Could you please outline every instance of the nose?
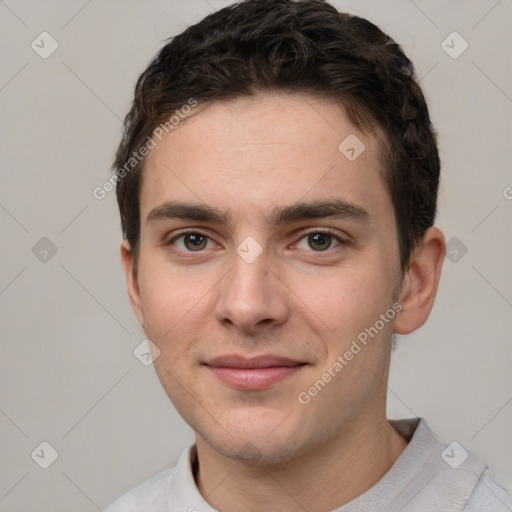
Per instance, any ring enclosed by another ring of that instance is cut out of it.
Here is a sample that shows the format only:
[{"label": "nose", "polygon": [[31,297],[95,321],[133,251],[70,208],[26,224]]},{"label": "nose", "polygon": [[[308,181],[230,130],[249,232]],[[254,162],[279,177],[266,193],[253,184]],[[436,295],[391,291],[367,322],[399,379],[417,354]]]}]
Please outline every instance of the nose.
[{"label": "nose", "polygon": [[218,291],[218,298],[216,304],[216,314],[218,321],[227,327],[234,326],[245,333],[254,335],[273,326],[278,326],[285,322],[289,315],[289,309],[286,297],[286,289],[269,265],[264,251],[255,261],[248,263],[236,253],[233,258],[232,267],[221,282]]}]

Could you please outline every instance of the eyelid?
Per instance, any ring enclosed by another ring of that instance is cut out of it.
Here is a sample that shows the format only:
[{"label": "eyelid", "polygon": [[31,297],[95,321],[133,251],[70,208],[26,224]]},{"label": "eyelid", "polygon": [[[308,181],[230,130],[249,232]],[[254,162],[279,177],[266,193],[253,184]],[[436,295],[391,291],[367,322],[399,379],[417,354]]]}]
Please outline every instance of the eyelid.
[{"label": "eyelid", "polygon": [[191,234],[199,234],[203,236],[207,237],[211,239],[212,237],[204,231],[202,229],[198,228],[190,229],[192,228],[184,228],[184,229],[177,232],[172,235],[172,238],[165,242],[165,245],[170,244],[178,238],[184,235]]},{"label": "eyelid", "polygon": [[[328,235],[332,237],[342,245],[346,246],[351,244],[348,234],[345,238],[336,232],[329,228],[315,227],[316,228],[311,228],[307,231],[302,231],[298,240],[292,245],[294,246],[298,244],[302,239],[310,234],[315,234],[319,233]],[[319,253],[317,254],[332,252],[337,246],[336,247],[328,249],[324,251],[314,251],[312,250],[307,252]]]},{"label": "eyelid", "polygon": [[[219,244],[206,232],[199,228],[190,229],[192,228],[187,228],[178,232],[173,234],[173,235],[170,239],[166,241],[164,239],[164,245],[173,246],[177,239],[187,235],[194,234],[202,235],[210,241],[214,243],[218,246]],[[175,251],[181,253],[187,253],[192,255],[195,253],[200,254],[205,252],[205,250],[197,251],[184,251],[175,247],[174,248]]]}]

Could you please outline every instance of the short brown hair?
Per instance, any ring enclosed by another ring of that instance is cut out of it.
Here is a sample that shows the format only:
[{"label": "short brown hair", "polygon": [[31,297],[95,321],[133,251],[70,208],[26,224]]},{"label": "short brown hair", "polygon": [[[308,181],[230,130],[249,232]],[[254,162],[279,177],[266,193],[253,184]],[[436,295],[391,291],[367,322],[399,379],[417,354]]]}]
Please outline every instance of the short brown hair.
[{"label": "short brown hair", "polygon": [[202,104],[254,95],[262,91],[277,91],[308,94],[334,100],[344,108],[352,122],[364,132],[384,134],[383,154],[384,178],[395,212],[401,268],[405,270],[414,247],[435,220],[440,168],[436,137],[423,93],[416,79],[413,65],[396,42],[368,20],[338,11],[324,0],[246,0],[217,11],[168,41],[138,79],[131,108],[124,121],[124,131],[113,165],[117,178],[116,190],[123,234],[131,246],[136,264],[140,235],[140,217],[139,198],[145,157],[127,173],[126,163],[152,135],[153,131],[193,98]]}]

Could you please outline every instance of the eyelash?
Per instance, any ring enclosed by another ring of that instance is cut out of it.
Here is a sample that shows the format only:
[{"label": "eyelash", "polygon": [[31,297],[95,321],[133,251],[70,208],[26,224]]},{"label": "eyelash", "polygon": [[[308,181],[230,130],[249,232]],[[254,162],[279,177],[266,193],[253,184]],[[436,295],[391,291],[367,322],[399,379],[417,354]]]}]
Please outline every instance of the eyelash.
[{"label": "eyelash", "polygon": [[[292,245],[297,245],[302,239],[312,234],[321,234],[330,236],[340,244],[332,248],[330,247],[323,251],[315,251],[313,250],[307,251],[319,256],[320,258],[323,253],[332,253],[337,247],[350,245],[348,241],[326,228],[321,229],[316,229],[303,233],[299,239]],[[212,240],[210,236],[200,230],[196,229],[197,230],[188,230],[180,232],[165,244],[170,246],[179,239],[187,235],[195,234],[200,235]],[[173,249],[177,252],[184,254],[191,254],[184,257],[194,257],[195,253],[200,254],[204,252],[204,250],[194,251],[184,251],[180,249]]]}]

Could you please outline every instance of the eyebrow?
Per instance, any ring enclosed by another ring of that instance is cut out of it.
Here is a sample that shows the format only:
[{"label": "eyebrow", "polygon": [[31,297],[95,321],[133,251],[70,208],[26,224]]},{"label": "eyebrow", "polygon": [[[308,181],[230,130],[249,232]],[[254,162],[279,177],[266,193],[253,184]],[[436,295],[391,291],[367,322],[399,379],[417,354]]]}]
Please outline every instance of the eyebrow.
[{"label": "eyebrow", "polygon": [[[267,219],[269,224],[276,226],[303,220],[329,218],[354,220],[368,223],[371,217],[365,209],[357,205],[341,200],[314,200],[316,201],[300,202],[287,206],[274,208]],[[207,205],[173,201],[167,201],[152,209],[147,216],[146,221],[150,223],[162,220],[179,219],[221,224],[232,227],[232,217],[229,211],[224,211]]]}]

